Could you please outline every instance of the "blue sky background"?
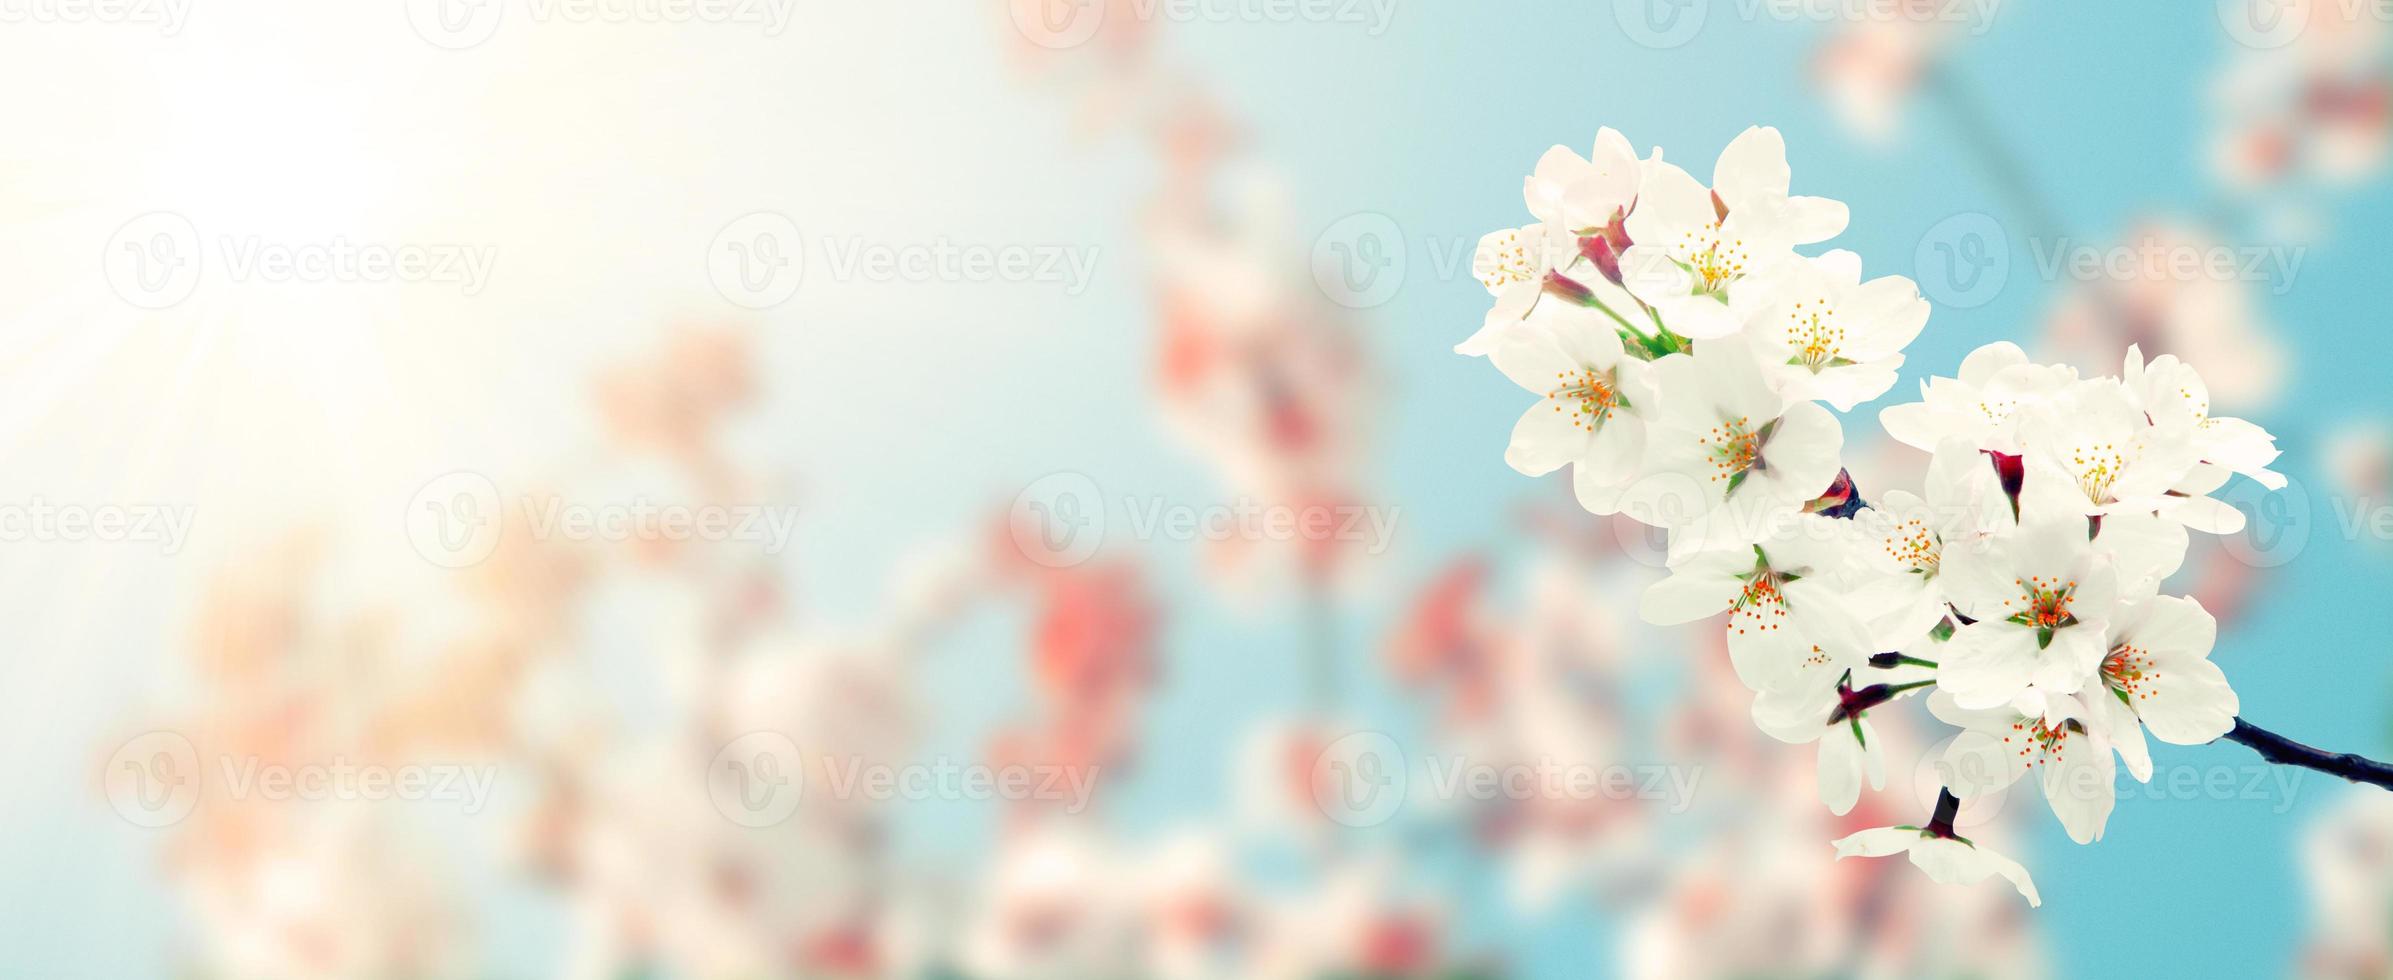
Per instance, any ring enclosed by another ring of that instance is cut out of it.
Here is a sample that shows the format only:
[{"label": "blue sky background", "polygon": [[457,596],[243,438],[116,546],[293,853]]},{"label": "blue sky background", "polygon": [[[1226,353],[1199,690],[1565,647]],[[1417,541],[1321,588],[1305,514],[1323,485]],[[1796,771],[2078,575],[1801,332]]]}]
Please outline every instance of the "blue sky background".
[{"label": "blue sky background", "polygon": [[[1476,324],[1487,300],[1474,283],[1425,281],[1420,252],[1523,219],[1518,179],[1549,143],[1584,149],[1597,126],[1610,125],[1702,176],[1720,147],[1749,124],[1783,130],[1798,191],[1848,202],[1852,226],[1832,244],[1859,252],[1871,274],[1909,274],[1923,233],[1948,215],[1981,211],[2003,223],[2012,257],[2008,282],[1991,301],[1972,309],[1937,308],[1886,403],[1906,398],[1929,373],[1951,374],[1966,351],[1994,339],[2031,340],[2059,290],[2038,278],[2025,223],[1935,106],[1915,99],[1892,146],[1866,146],[1831,117],[1804,75],[1824,29],[1808,22],[1743,21],[1737,4],[1712,0],[1703,29],[1684,47],[1651,51],[1624,38],[1607,3],[1404,5],[1381,38],[1332,25],[1274,30],[1192,26],[1187,51],[1219,81],[1295,179],[1313,230],[1356,210],[1392,215],[1415,248],[1412,277],[1369,326],[1395,378],[1384,460],[1389,485],[1405,506],[1410,560],[1508,538],[1505,502],[1531,490],[1498,459],[1520,396],[1500,375],[1447,349]],[[2319,439],[2334,422],[2393,413],[2384,367],[2393,357],[2379,294],[2391,199],[2379,181],[2335,200],[2328,233],[2311,242],[2290,289],[2257,300],[2292,357],[2284,395],[2256,419],[2276,433],[2312,517],[2304,550],[2267,580],[2244,620],[2222,635],[2215,655],[2238,689],[2247,717],[2323,746],[2384,752],[2392,608],[2378,590],[2392,568],[2384,541],[2347,540],[2334,521]],[[2211,6],[2005,2],[1986,35],[1960,41],[1950,60],[2074,239],[2104,244],[2141,216],[2207,214],[2218,196],[2206,170],[2207,93],[2230,51]],[[2332,778],[2303,774],[2288,814],[2277,800],[2217,802],[2122,799],[2102,843],[2079,848],[2042,814],[2029,863],[2047,900],[2038,914],[2062,976],[2283,973],[2305,920],[2296,850],[2304,822],[2348,790]],[[1543,976],[1579,976],[1582,935],[1552,923],[1527,934]],[[2244,748],[2155,746],[2162,763],[2247,765]],[[2262,245],[2250,228],[2227,228],[2226,241]],[[1870,424],[1867,409],[1847,419],[1848,432]]]},{"label": "blue sky background", "polygon": [[[410,454],[397,497],[362,511],[377,528],[424,479],[487,447],[460,432],[502,431],[505,445],[554,446],[586,433],[591,352],[634,349],[689,302],[606,292],[631,281],[708,296],[692,259],[725,214],[776,206],[823,235],[1086,243],[1105,257],[1088,292],[952,285],[890,290],[812,279],[792,303],[760,316],[766,399],[742,442],[805,487],[799,548],[782,558],[814,626],[869,625],[909,557],[975,531],[1025,483],[1057,469],[1086,472],[1109,493],[1204,505],[1221,499],[1218,477],[1165,431],[1150,391],[1154,312],[1134,210],[1155,178],[1144,146],[1076,137],[1063,100],[1007,72],[1001,16],[928,17],[904,5],[801,5],[790,36],[777,42],[714,36],[500,78],[519,113],[597,130],[631,117],[653,128],[579,157],[500,148],[540,177],[499,202],[539,201],[531,218],[581,236],[585,215],[640,249],[559,255],[588,280],[534,293],[533,313],[468,335],[441,364],[489,404],[426,447],[336,446],[360,455]],[[1703,28],[1682,48],[1650,50],[1622,36],[1610,2],[1398,3],[1384,35],[1353,24],[1174,23],[1161,32],[1162,59],[1216,94],[1293,193],[1297,244],[1354,212],[1387,214],[1404,233],[1411,271],[1390,300],[1364,312],[1364,335],[1388,382],[1377,416],[1371,496],[1403,508],[1396,547],[1337,623],[1354,721],[1398,733],[1425,731],[1425,711],[1386,684],[1375,655],[1415,587],[1461,551],[1486,550],[1514,582],[1532,553],[1514,507],[1558,493],[1501,463],[1523,395],[1484,363],[1452,354],[1489,302],[1468,275],[1440,279],[1435,267],[1491,229],[1523,222],[1520,178],[1549,144],[1584,147],[1607,124],[1702,175],[1725,142],[1755,123],[1783,130],[1798,191],[1846,200],[1854,220],[1834,245],[1859,252],[1871,274],[1909,273],[1924,233],[1951,214],[1985,213],[2003,225],[2012,261],[2004,289],[1984,306],[1936,309],[1890,401],[1986,341],[2034,337],[2058,290],[2037,277],[2025,222],[1930,104],[1914,103],[1893,146],[1868,147],[1835,122],[1803,79],[1822,26],[1742,17],[1736,0],[1708,0]],[[0,611],[27,628],[0,684],[1,759],[17,777],[0,806],[0,975],[167,976],[191,929],[157,871],[160,838],[118,822],[92,791],[89,767],[148,703],[170,702],[193,563],[30,548],[1,582]],[[2274,574],[2216,652],[2254,720],[2328,748],[2386,753],[2393,547],[2341,535],[2318,451],[2335,422],[2393,415],[2381,286],[2393,234],[2393,198],[2379,182],[2338,198],[2288,291],[2257,297],[2293,360],[2279,404],[2255,418],[2277,434],[2309,517],[2303,550]],[[2100,245],[2141,215],[2211,212],[2204,96],[2230,51],[2210,4],[2089,4],[2012,0],[1950,59],[2072,237]],[[2348,791],[2305,774],[2291,800],[2122,800],[2101,844],[2077,847],[2041,812],[2021,850],[2046,898],[2037,918],[2062,976],[2283,973],[2306,919],[2296,851],[2305,823]],[[1287,603],[1235,608],[1202,578],[1198,547],[1156,542],[1142,549],[1166,603],[1165,680],[1151,706],[1140,775],[1113,799],[1118,826],[1133,837],[1229,816],[1236,750],[1253,725],[1298,709],[1302,635]],[[1425,866],[1458,902],[1466,946],[1499,949],[1530,979],[1610,974],[1616,922],[1586,901],[1526,922],[1502,912],[1497,879],[1455,851],[1422,848]],[[971,621],[927,667],[938,726],[925,752],[973,755],[1024,700],[1017,614],[998,612]],[[495,977],[542,977],[555,970],[570,922],[549,894],[500,870],[495,821],[457,827]],[[899,838],[925,866],[972,860],[994,835],[994,812],[960,805],[907,811]],[[420,144],[491,140],[461,109],[483,96],[469,85],[443,101],[401,92],[377,107],[424,106]],[[503,59],[426,50],[392,21],[357,43],[426,78]],[[614,640],[597,658],[637,708],[641,650]],[[2249,765],[2244,748],[2155,746],[2161,763]],[[80,264],[68,279],[87,306],[111,303]],[[60,498],[46,467],[20,464],[18,479]],[[259,59],[318,49],[266,35]],[[99,214],[98,240],[149,200]],[[471,208],[474,185],[458,182],[436,206]],[[269,63],[255,99],[292,91]],[[26,254],[56,250],[48,237],[17,227]],[[302,117],[259,102],[275,133]],[[96,459],[85,443],[58,436],[65,459]],[[275,453],[319,469],[304,445]],[[1662,657],[1680,641],[1639,634]]]}]

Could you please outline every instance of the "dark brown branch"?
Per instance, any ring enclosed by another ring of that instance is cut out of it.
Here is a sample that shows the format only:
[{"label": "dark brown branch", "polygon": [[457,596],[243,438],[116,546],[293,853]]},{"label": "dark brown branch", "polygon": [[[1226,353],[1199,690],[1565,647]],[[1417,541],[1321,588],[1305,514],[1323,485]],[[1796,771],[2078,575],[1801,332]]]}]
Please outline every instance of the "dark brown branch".
[{"label": "dark brown branch", "polygon": [[2393,790],[2393,765],[2349,753],[2330,753],[2292,740],[2253,725],[2238,717],[2232,730],[2222,737],[2226,740],[2249,746],[2268,762],[2305,768],[2327,773],[2355,782]]}]

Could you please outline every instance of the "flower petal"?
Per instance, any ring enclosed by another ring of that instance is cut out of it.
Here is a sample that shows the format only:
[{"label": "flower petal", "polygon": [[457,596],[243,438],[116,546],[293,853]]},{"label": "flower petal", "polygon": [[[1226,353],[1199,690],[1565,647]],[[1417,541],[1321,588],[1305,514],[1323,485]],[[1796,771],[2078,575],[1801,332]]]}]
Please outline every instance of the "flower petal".
[{"label": "flower petal", "polygon": [[1832,842],[1838,858],[1855,857],[1882,857],[1905,851],[1926,839],[1918,829],[1895,827],[1882,827],[1860,831]]}]

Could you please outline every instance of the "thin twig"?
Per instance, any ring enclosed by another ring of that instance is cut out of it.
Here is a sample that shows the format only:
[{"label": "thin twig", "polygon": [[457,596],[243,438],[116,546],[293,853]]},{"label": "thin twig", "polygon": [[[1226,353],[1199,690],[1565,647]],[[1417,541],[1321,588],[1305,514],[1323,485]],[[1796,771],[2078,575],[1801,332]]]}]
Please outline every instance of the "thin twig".
[{"label": "thin twig", "polygon": [[2332,753],[2297,742],[2253,725],[2238,717],[2232,730],[2222,737],[2226,740],[2249,746],[2268,762],[2306,768],[2338,776],[2350,781],[2393,790],[2393,765],[2349,753]]}]

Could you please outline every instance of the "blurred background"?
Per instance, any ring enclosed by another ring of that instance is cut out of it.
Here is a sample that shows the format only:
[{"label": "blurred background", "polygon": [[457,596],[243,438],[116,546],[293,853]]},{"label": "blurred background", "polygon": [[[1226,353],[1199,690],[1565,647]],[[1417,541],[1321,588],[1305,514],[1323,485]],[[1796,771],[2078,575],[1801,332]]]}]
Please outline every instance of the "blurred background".
[{"label": "blurred background", "polygon": [[2219,407],[2278,433],[2291,489],[2229,488],[2251,527],[2197,548],[2177,582],[2223,618],[2217,654],[2253,720],[2334,750],[2386,753],[2393,520],[2381,263],[2393,246],[2384,164],[2393,69],[2379,7],[2335,0],[2095,6],[2034,0],[1668,0],[1434,5],[1416,0],[989,0],[927,7],[797,0],[380,0],[370,3],[0,0],[0,324],[0,610],[14,626],[0,664],[0,974],[51,978],[961,978],[2387,975],[2393,956],[2393,802],[2223,746],[2162,747],[2152,785],[2125,783],[2105,842],[2073,846],[2033,792],[1972,806],[1962,829],[2025,860],[2046,900],[2031,912],[2002,883],[1940,889],[1898,862],[1832,862],[1831,838],[1924,812],[1934,726],[1893,714],[1889,787],[1840,819],[1814,798],[1812,748],[1768,741],[1708,633],[1636,622],[1660,542],[1577,509],[1563,478],[1523,479],[1501,457],[1525,394],[1452,349],[1487,306],[1469,263],[1480,234],[1524,222],[1519,180],[1551,143],[1583,150],[1606,124],[1696,172],[1747,125],[1782,129],[1799,191],[1849,202],[1848,247],[1876,274],[1912,275],[1936,308],[1893,394],[1843,420],[1862,493],[1911,481],[1924,461],[1876,436],[1875,412],[1995,339],[2109,374],[2130,342],[2191,360]]}]

